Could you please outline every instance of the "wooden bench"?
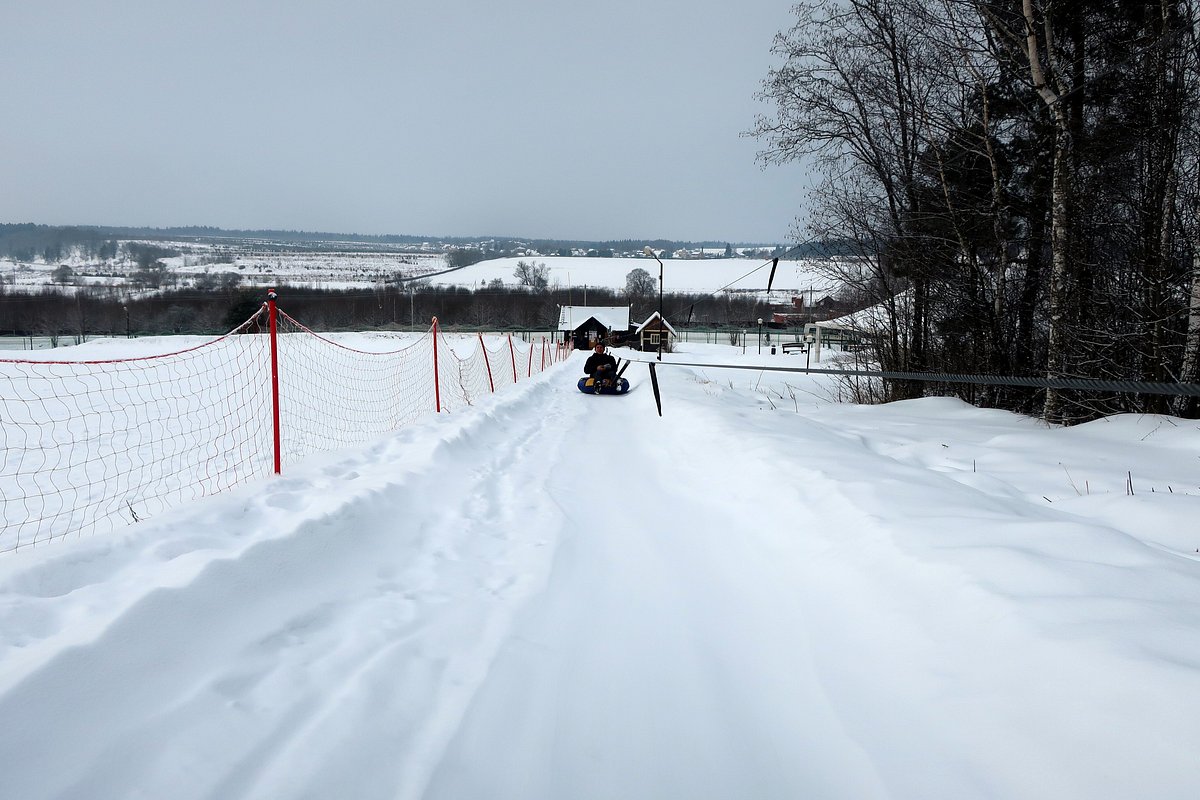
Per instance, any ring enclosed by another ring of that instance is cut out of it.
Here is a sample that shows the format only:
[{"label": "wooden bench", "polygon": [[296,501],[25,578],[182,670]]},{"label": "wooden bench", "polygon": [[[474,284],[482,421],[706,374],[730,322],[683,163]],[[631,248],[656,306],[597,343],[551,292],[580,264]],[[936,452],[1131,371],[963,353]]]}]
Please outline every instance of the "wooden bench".
[{"label": "wooden bench", "polygon": [[781,349],[784,354],[795,353],[806,353],[808,349],[808,342],[786,342],[781,344]]}]

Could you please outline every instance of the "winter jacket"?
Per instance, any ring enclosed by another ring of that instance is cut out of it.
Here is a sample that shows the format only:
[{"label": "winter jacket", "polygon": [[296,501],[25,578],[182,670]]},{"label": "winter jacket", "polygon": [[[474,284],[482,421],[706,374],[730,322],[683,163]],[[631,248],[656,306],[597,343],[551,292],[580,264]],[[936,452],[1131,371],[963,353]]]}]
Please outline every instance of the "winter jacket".
[{"label": "winter jacket", "polygon": [[598,371],[602,365],[608,365],[609,370],[615,370],[617,362],[615,358],[607,353],[593,353],[586,362],[584,368],[584,372],[590,376],[595,377]]}]

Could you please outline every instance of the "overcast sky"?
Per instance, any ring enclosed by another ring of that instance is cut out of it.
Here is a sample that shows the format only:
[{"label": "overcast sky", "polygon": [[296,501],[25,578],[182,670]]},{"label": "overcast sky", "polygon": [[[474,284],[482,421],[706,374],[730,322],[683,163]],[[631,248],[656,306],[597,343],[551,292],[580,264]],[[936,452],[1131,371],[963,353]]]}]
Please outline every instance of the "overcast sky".
[{"label": "overcast sky", "polygon": [[767,107],[752,98],[772,61],[771,38],[791,23],[788,0],[293,0],[60,0],[6,0],[0,4],[0,120],[0,221],[56,224],[183,225],[437,235],[505,235],[585,239],[658,238],[784,242],[803,201],[806,173],[800,166],[761,168],[754,162],[759,142],[740,136]]}]

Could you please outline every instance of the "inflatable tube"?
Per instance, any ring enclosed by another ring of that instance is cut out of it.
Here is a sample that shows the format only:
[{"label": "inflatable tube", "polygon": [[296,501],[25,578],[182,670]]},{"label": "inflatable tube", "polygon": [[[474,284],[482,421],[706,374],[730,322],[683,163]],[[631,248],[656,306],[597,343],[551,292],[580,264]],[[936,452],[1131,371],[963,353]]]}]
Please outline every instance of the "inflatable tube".
[{"label": "inflatable tube", "polygon": [[592,378],[586,376],[579,379],[577,385],[580,391],[586,394],[619,395],[628,393],[630,385],[627,379],[619,377],[617,385],[603,388],[600,392],[596,392]]}]

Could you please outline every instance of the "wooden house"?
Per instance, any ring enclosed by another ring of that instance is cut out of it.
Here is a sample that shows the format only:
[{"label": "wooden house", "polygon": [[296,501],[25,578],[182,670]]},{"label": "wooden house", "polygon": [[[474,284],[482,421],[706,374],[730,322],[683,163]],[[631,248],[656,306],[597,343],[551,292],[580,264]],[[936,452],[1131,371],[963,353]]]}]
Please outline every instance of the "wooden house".
[{"label": "wooden house", "polygon": [[661,342],[662,350],[669,353],[672,349],[672,345],[678,335],[674,328],[656,311],[634,331],[638,348],[644,351],[658,351]]},{"label": "wooden house", "polygon": [[620,343],[631,333],[630,314],[630,306],[607,307],[561,306],[558,328],[562,341],[572,343],[575,349],[592,349],[598,340],[610,345]]}]

